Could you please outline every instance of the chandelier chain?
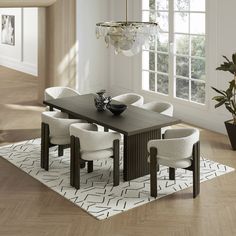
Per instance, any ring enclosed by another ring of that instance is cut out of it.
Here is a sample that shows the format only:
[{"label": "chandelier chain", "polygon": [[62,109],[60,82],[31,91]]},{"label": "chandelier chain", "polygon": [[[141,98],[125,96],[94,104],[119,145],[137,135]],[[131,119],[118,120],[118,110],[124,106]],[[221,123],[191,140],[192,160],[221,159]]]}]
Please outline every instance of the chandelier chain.
[{"label": "chandelier chain", "polygon": [[126,24],[128,21],[128,0],[126,0]]}]

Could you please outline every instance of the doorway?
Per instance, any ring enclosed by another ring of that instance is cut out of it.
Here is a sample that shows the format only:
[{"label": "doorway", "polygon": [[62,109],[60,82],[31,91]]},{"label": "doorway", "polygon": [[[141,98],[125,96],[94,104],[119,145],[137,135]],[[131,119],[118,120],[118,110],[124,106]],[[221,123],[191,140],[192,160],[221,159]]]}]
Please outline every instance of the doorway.
[{"label": "doorway", "polygon": [[[30,81],[30,86],[22,82],[17,85],[13,83],[7,85],[1,84],[2,79],[0,73],[0,87],[2,88],[0,92],[0,106],[7,106],[8,110],[0,109],[5,112],[0,112],[0,145],[12,142],[15,142],[40,136],[40,114],[43,109],[42,103],[43,99],[44,89],[51,86],[63,86],[74,87],[76,82],[77,76],[76,66],[77,60],[76,33],[76,0],[65,1],[63,0],[42,0],[28,1],[21,0],[19,1],[0,1],[0,7],[39,7],[38,8],[38,48],[37,79],[31,79],[27,76]],[[18,82],[17,77],[21,77],[23,74],[15,75],[10,76]],[[25,49],[29,49],[29,43],[24,45]],[[19,94],[23,95],[23,99],[18,97]],[[10,112],[15,109],[16,113]],[[30,76],[35,76],[35,74],[30,74]],[[28,12],[29,8],[24,9]],[[33,80],[36,84],[32,84]],[[21,71],[21,73],[26,73]]]},{"label": "doorway", "polygon": [[40,118],[40,114],[44,108],[38,103],[38,89],[39,85],[38,72],[38,8],[0,8],[0,83],[0,146],[5,144],[39,136]]}]

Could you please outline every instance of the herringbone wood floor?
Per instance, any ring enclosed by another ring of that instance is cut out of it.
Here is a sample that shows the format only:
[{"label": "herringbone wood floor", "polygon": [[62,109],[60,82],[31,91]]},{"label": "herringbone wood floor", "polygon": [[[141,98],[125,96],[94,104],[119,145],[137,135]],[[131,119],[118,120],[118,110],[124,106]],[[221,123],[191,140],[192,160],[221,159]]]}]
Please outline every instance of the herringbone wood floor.
[{"label": "herringbone wood floor", "polygon": [[[192,190],[188,189],[151,203],[137,208],[104,221],[99,221],[93,218],[71,203],[7,162],[0,157],[0,236],[55,236],[73,236],[133,236],[156,235],[165,236],[169,235],[176,236],[204,235],[209,236],[213,235],[226,236],[236,235],[236,229],[235,225],[236,219],[236,172],[231,173],[201,184],[201,195],[196,199],[192,200]],[[37,80],[27,75],[0,67],[0,115],[0,137],[1,145],[40,136],[40,112],[44,109],[36,104]],[[201,130],[201,154],[205,157],[236,168],[236,153],[231,150],[226,136],[205,130]]]}]

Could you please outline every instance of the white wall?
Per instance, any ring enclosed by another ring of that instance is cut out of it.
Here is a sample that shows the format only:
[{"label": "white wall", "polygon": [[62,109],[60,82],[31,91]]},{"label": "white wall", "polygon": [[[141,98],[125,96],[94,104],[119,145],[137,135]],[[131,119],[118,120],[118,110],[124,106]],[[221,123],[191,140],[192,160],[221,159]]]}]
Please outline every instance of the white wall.
[{"label": "white wall", "polygon": [[77,0],[77,28],[78,50],[78,82],[77,86],[79,91],[82,93],[95,92],[101,89],[108,89],[109,73],[109,52],[106,48],[104,40],[96,38],[95,31],[95,27],[96,23],[109,20],[109,0],[101,0],[97,1],[91,0]]},{"label": "white wall", "polygon": [[24,8],[23,11],[23,22],[24,26],[23,35],[23,57],[24,63],[29,65],[36,68],[34,69],[37,70],[38,58],[38,9],[36,8]]},{"label": "white wall", "polygon": [[[1,26],[2,15],[15,15],[15,44],[14,46],[2,44],[0,40],[0,65],[4,66],[27,73],[37,76],[38,74],[38,8],[0,8],[0,24]],[[0,38],[1,40],[1,29],[0,31]]]},{"label": "white wall", "polygon": [[[141,84],[141,54],[132,58],[128,58],[120,55],[115,56],[113,52],[110,53],[110,92],[114,95],[126,92],[132,91],[140,93],[144,95],[146,101],[157,100],[166,100],[172,102],[175,108],[175,116],[180,118],[184,121],[193,124],[216,131],[223,133],[225,134],[224,121],[231,118],[230,114],[223,108],[219,110],[214,109],[214,102],[210,100],[214,93],[210,87],[215,86],[219,88],[227,86],[227,81],[233,78],[228,74],[214,71],[215,69],[223,60],[221,55],[226,55],[230,57],[233,52],[236,52],[236,33],[233,29],[235,28],[235,18],[236,0],[230,0],[222,1],[220,0],[207,0],[208,15],[207,32],[209,41],[208,42],[207,59],[208,57],[207,68],[207,88],[208,94],[206,106],[191,105],[188,103],[167,97],[142,91],[140,86]],[[123,18],[124,12],[124,7],[122,1],[111,0],[110,13],[111,11],[111,18],[115,20]],[[138,20],[141,12],[141,1],[132,0],[130,3],[132,7],[129,13],[131,20]]]}]

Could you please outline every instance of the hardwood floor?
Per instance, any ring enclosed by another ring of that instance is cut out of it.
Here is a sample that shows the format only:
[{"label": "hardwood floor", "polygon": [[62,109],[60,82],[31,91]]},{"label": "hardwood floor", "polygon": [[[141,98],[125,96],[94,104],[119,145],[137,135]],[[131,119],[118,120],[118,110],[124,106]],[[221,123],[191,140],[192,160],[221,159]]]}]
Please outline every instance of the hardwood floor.
[{"label": "hardwood floor", "polygon": [[40,135],[40,115],[43,109],[37,102],[38,82],[36,77],[12,70],[8,69],[4,67],[0,66],[0,141],[0,145],[2,145],[13,142],[24,140]]},{"label": "hardwood floor", "polygon": [[[169,235],[173,236],[212,235],[227,236],[236,235],[236,229],[235,225],[236,219],[236,172],[231,173],[201,184],[201,192],[198,198],[192,200],[192,188],[174,194],[159,200],[118,215],[104,221],[98,221],[71,203],[6,161],[0,158],[0,236],[12,235],[21,236],[49,236],[53,235],[62,236],[72,235],[77,236],[133,236],[156,235],[164,236]],[[36,102],[37,80],[30,76],[0,67],[0,111],[1,115],[0,130],[1,145],[40,136],[40,114],[43,109]],[[228,139],[226,136],[206,130],[201,130],[201,155],[205,157],[236,168],[236,152],[231,151]]]}]

